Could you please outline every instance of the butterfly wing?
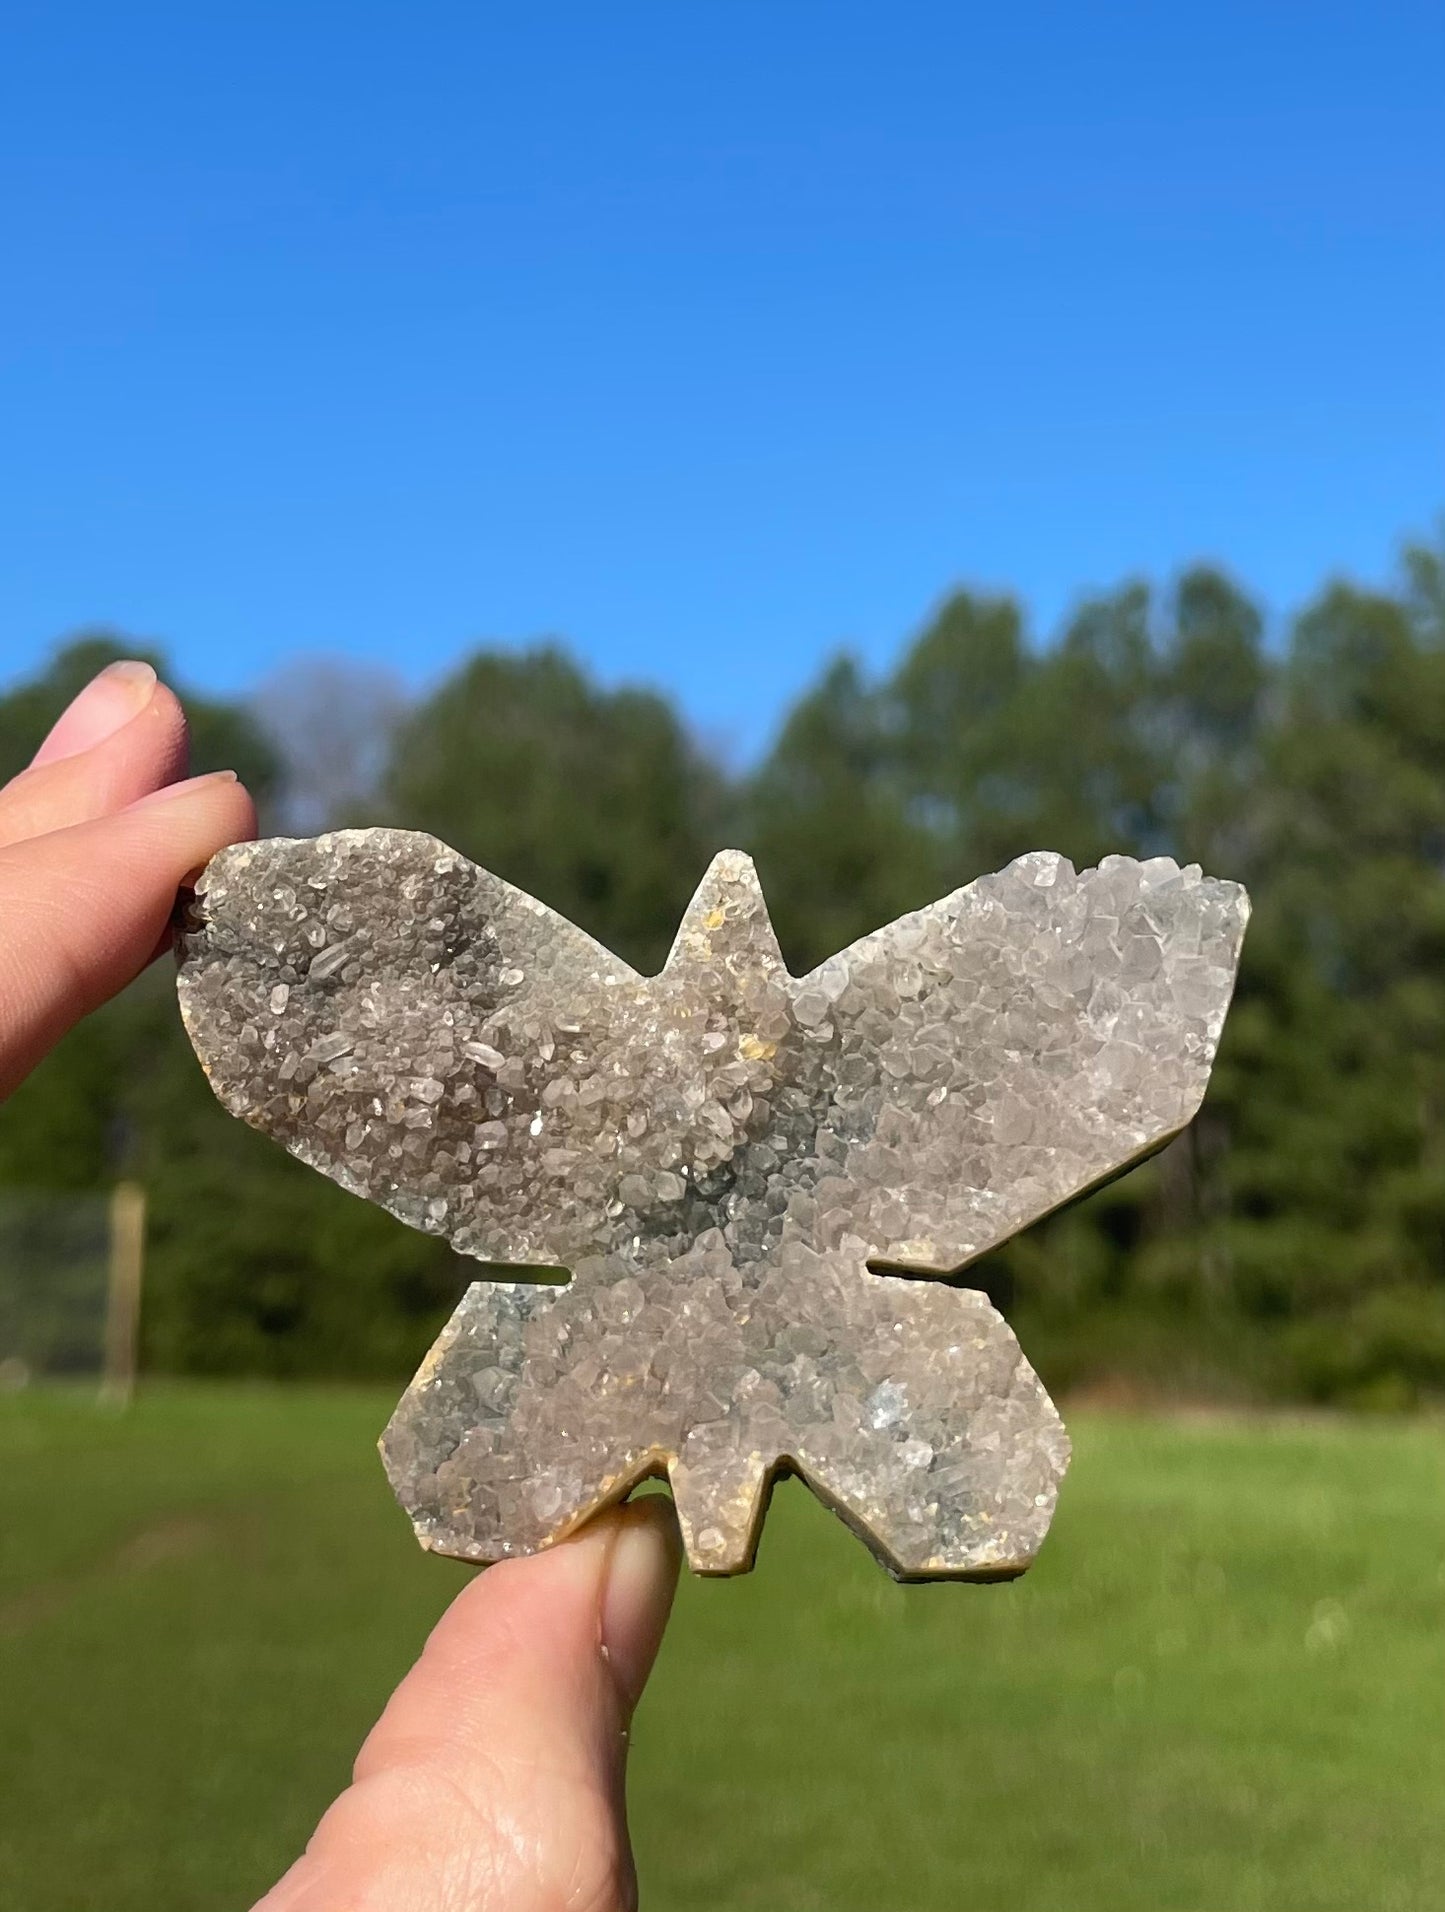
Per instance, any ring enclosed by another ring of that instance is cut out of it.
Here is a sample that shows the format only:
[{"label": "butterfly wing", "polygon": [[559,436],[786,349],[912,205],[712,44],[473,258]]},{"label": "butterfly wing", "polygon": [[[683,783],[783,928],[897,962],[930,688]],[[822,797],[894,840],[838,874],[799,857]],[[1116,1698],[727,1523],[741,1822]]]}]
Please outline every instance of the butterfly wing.
[{"label": "butterfly wing", "polygon": [[1189,1122],[1202,1099],[1233,987],[1249,905],[1244,890],[1161,858],[1144,863],[1118,856],[1080,874],[1061,856],[1032,854],[853,944],[797,984],[793,1013],[817,1034],[831,1026],[834,1080],[830,1125],[844,1141],[836,1167],[817,1195],[826,1237],[859,1236],[880,1260],[933,1273],[957,1269],[1160,1146]]},{"label": "butterfly wing", "polygon": [[549,1084],[590,1071],[613,993],[638,983],[637,974],[564,918],[426,834],[389,829],[337,832],[306,840],[274,839],[227,848],[203,872],[182,938],[179,993],[185,1024],[214,1089],[228,1109],[349,1190],[372,1200],[411,1225],[446,1237],[459,1252],[494,1261],[561,1265],[605,1230],[608,1179],[568,1173],[566,1202],[548,1201]]}]

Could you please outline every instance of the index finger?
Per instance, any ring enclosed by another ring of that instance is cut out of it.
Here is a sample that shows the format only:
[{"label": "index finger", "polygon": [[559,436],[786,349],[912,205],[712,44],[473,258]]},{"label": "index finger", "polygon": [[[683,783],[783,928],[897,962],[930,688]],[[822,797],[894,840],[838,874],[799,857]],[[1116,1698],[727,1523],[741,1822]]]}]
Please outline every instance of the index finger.
[{"label": "index finger", "polygon": [[147,964],[162,939],[182,882],[225,845],[255,834],[255,807],[232,771],[224,771],[158,790],[116,813],[0,848],[0,1096],[8,1093],[72,1024],[116,993]]}]

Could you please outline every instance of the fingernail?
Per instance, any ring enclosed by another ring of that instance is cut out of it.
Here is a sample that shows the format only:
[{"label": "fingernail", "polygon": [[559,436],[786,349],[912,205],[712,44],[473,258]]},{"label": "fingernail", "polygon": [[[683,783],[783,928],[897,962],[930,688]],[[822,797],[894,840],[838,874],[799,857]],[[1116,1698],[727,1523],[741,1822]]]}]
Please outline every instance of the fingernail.
[{"label": "fingernail", "polygon": [[600,1624],[602,1646],[627,1711],[635,1707],[654,1662],[673,1601],[681,1558],[681,1539],[671,1502],[662,1495],[649,1495],[618,1510],[618,1531],[609,1555],[601,1599]]},{"label": "fingernail", "polygon": [[131,812],[192,796],[209,787],[235,784],[238,780],[236,771],[227,769],[195,776],[163,787],[137,800],[126,808]]},{"label": "fingernail", "polygon": [[148,705],[155,691],[157,674],[149,664],[135,660],[119,660],[106,667],[75,697],[51,729],[33,759],[35,765],[47,764],[81,753],[115,733]]}]

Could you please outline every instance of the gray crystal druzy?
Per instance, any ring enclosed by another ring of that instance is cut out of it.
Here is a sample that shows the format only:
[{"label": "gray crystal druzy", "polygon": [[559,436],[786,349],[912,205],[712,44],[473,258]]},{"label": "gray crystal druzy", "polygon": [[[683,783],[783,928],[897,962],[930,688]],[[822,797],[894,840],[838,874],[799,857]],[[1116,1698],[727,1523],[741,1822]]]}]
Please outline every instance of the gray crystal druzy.
[{"label": "gray crystal druzy", "polygon": [[472,1285],[400,1404],[382,1442],[387,1470],[425,1546],[480,1562],[541,1549],[646,1475],[667,1472],[694,1570],[729,1574],[749,1567],[770,1482],[780,1466],[801,1474],[901,1577],[1003,1577],[1025,1568],[1046,1532],[1069,1449],[1059,1418],[1007,1326],[980,1293],[941,1279],[1177,1133],[1200,1104],[1228,1003],[1248,908],[1243,890],[1170,863],[1113,858],[1083,875],[1055,855],[1033,854],[864,939],[798,981],[785,972],[751,862],[727,851],[710,866],[661,975],[644,979],[549,909],[425,835],[382,829],[229,848],[204,873],[183,941],[179,996],[189,1033],[224,1106],[342,1184],[482,1261],[569,1270],[567,1285],[541,1285],[518,1269]]}]

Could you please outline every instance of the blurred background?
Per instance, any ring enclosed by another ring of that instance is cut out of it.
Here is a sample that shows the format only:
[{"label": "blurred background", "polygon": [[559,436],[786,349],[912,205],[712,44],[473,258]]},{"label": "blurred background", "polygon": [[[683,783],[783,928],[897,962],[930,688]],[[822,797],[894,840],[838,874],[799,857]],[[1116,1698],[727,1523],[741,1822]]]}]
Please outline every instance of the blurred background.
[{"label": "blurred background", "polygon": [[[1045,1557],[1017,1587],[897,1589],[796,1485],[779,1494],[753,1579],[689,1587],[639,1728],[633,1792],[646,1906],[1111,1908],[1115,1912],[1426,1908],[1445,1897],[1437,1808],[1445,1778],[1445,580],[1445,18],[1426,6],[766,7],[304,7],[15,9],[0,32],[0,777],[18,771],[69,697],[113,656],[149,656],[187,698],[198,768],[236,767],[273,832],[386,822],[430,830],[563,911],[641,967],[658,964],[708,856],[725,843],[753,852],[793,969],[1027,849],[1173,855],[1248,884],[1256,902],[1235,1009],[1202,1117],[1152,1164],[1018,1240],[979,1271],[1077,1430],[1078,1456]],[[114,1908],[244,1906],[293,1855],[459,1574],[416,1553],[369,1449],[394,1397],[470,1279],[468,1267],[223,1116],[189,1053],[165,963],[77,1031],[0,1112],[0,1904]],[[140,1388],[126,1397],[136,1288]]]}]

